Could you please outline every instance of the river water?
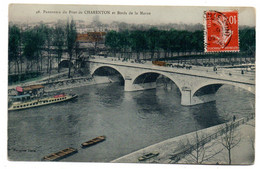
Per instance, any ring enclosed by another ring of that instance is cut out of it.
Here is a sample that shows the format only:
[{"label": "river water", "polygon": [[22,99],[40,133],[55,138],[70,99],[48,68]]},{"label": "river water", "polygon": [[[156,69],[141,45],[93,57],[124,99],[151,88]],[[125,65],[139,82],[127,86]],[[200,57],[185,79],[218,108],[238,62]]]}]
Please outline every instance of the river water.
[{"label": "river water", "polygon": [[[170,138],[219,124],[231,119],[234,114],[238,118],[246,116],[250,113],[254,113],[255,105],[255,96],[247,91],[231,86],[225,85],[220,88],[216,95],[217,101],[188,107],[180,104],[181,100],[180,93],[175,85],[170,84],[167,88],[161,86],[151,90],[132,92],[124,92],[124,86],[117,83],[92,85],[65,90],[63,91],[79,94],[78,98],[67,102],[24,110],[8,112],[8,156],[10,160],[25,161],[39,161],[44,156],[69,147],[77,148],[79,152],[60,161],[108,162],[137,150]],[[101,135],[107,135],[107,140],[94,146],[84,149],[80,148],[81,143]]]}]

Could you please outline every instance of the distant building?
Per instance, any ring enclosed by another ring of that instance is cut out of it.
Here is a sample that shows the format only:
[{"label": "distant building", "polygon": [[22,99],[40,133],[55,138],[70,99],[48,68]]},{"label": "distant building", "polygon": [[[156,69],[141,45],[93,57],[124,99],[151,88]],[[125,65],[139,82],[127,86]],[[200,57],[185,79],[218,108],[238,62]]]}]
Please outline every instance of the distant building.
[{"label": "distant building", "polygon": [[77,40],[75,40],[81,43],[93,43],[95,42],[104,43],[106,32],[89,32],[87,33],[81,34],[77,34]]}]

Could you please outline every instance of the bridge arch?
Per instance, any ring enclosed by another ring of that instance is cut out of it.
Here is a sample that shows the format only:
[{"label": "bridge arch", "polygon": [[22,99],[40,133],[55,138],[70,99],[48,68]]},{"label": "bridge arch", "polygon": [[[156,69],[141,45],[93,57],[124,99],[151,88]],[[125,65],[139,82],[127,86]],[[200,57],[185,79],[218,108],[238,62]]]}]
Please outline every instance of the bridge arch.
[{"label": "bridge arch", "polygon": [[[143,72],[139,74],[138,74],[132,78],[132,82],[133,84],[137,84],[138,80],[139,82],[141,78],[145,78],[147,79],[142,79],[145,81],[149,83],[149,82],[153,82],[153,81],[155,82],[160,75],[162,75],[166,77],[172,81],[177,87],[182,94],[182,87],[181,82],[178,81],[177,78],[173,78],[173,77],[168,75],[168,74],[164,72],[150,71],[146,71],[144,72]],[[149,77],[147,76],[152,75]]]},{"label": "bridge arch", "polygon": [[96,67],[91,70],[90,74],[93,76],[95,73],[96,72],[101,69],[104,68],[108,68],[114,70],[119,73],[122,77],[124,80],[125,78],[125,76],[123,72],[119,70],[116,66],[110,65],[100,65]]},{"label": "bridge arch", "polygon": [[205,94],[215,94],[219,89],[221,87],[224,85],[229,85],[241,88],[254,94],[255,94],[254,88],[253,87],[249,88],[249,87],[243,84],[237,85],[237,84],[221,82],[217,82],[213,83],[206,82],[201,84],[195,88],[194,87],[191,94],[192,98],[193,96],[197,96]]},{"label": "bridge arch", "polygon": [[58,65],[58,67],[63,68],[68,68],[69,66],[70,63],[72,68],[73,66],[73,62],[71,62],[68,60],[62,60]]}]

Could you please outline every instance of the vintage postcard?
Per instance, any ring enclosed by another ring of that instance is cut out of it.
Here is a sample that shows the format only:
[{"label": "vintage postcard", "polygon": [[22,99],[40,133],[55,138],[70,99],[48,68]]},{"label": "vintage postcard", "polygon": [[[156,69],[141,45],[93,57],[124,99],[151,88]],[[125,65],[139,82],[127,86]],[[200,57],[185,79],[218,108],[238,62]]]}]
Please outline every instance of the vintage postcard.
[{"label": "vintage postcard", "polygon": [[254,164],[255,148],[255,84],[256,16],[254,7],[231,7],[169,6],[134,6],[19,4],[9,4],[8,61],[8,161],[15,161],[103,162],[122,163],[197,164],[217,164],[221,165]]}]

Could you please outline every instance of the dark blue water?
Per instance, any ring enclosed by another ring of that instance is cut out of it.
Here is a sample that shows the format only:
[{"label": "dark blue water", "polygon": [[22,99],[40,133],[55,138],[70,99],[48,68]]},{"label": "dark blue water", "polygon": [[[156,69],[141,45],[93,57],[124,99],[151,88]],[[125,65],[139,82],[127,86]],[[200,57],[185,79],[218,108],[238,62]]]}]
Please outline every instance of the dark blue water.
[{"label": "dark blue water", "polygon": [[[187,107],[180,104],[180,94],[175,85],[170,89],[166,89],[160,86],[156,89],[136,92],[125,92],[120,84],[109,84],[95,85],[76,88],[69,90],[63,90],[66,92],[78,93],[79,97],[71,101],[25,110],[8,112],[8,155],[10,160],[29,161],[38,161],[44,156],[69,147],[77,148],[80,152],[63,160],[65,161],[107,162],[132,152],[163,140],[191,132],[197,129],[202,129],[222,123],[228,120],[235,114],[238,118],[243,117],[250,113],[254,113],[254,95],[241,89],[230,86],[224,86],[219,89],[216,102],[209,103]],[[81,143],[101,135],[107,135],[107,140],[94,146],[84,149],[79,148]]]}]

